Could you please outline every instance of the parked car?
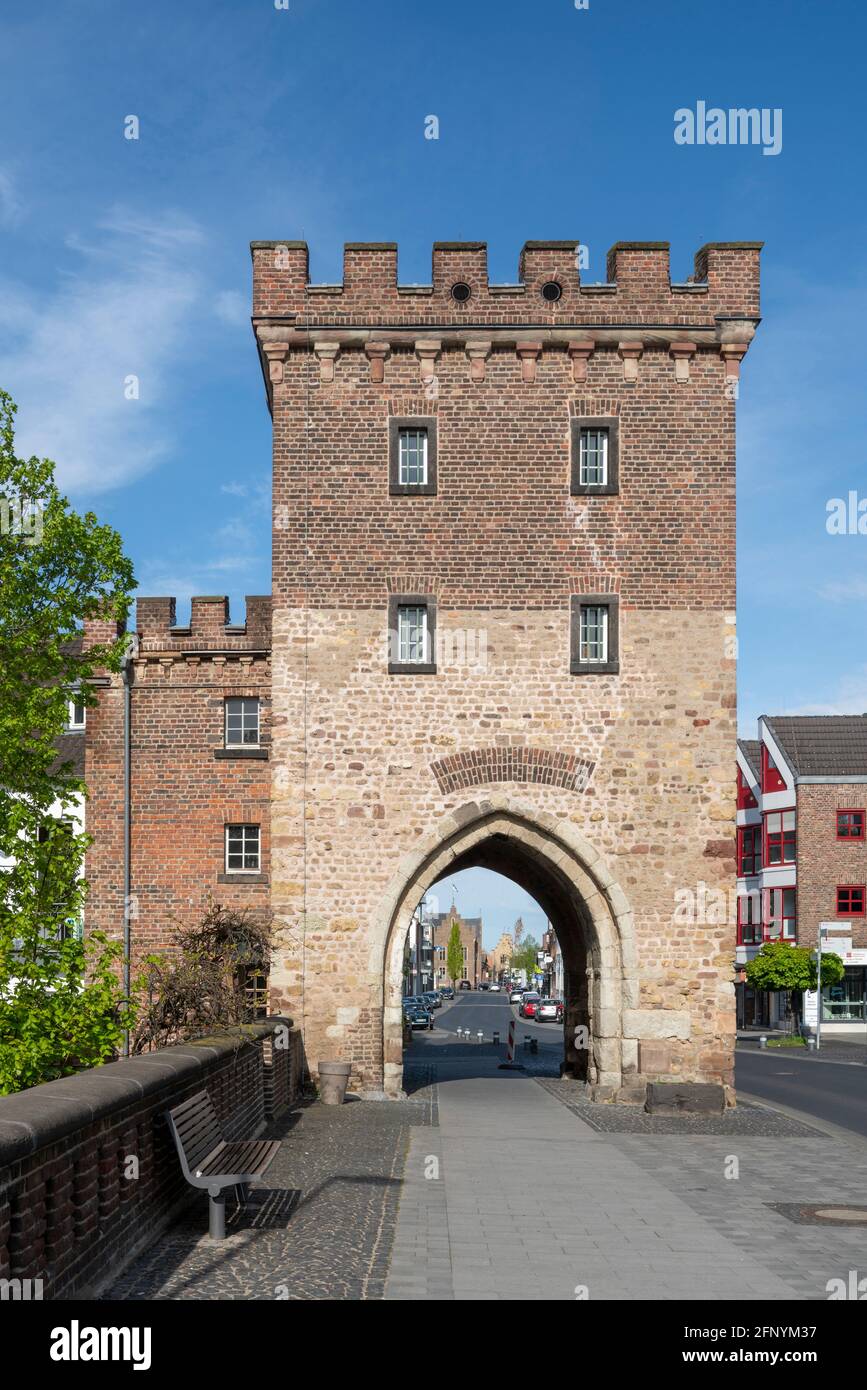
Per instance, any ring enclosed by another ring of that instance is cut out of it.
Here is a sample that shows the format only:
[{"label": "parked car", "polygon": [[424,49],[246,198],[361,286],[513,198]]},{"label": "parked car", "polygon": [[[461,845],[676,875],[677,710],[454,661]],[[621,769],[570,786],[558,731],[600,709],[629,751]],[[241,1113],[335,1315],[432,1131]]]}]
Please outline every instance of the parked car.
[{"label": "parked car", "polygon": [[509,1000],[510,1004],[521,1004],[523,994],[523,990],[519,989],[512,989],[509,996]]},{"label": "parked car", "polygon": [[439,992],[442,998],[448,1000],[454,999],[454,989],[450,986],[445,986],[440,988]]},{"label": "parked car", "polygon": [[564,1018],[564,1004],[562,1000],[549,998],[543,998],[538,1002],[535,1013],[536,1021],[554,1020],[556,1022],[562,1022]]},{"label": "parked car", "polygon": [[432,1009],[438,1009],[442,1007],[442,1000],[437,991],[426,991],[420,998],[429,1004]]},{"label": "parked car", "polygon": [[491,983],[489,988],[491,992],[501,992],[501,984],[494,982],[496,983]]},{"label": "parked car", "polygon": [[460,981],[458,986],[460,990],[471,990],[472,988],[471,982],[467,979],[465,979]]},{"label": "parked car", "polygon": [[489,990],[490,986],[488,982],[480,982],[478,987],[480,991],[485,991]]},{"label": "parked car", "polygon": [[405,1015],[412,1029],[434,1029],[433,1011],[418,1004],[414,1004],[405,1007]]},{"label": "parked car", "polygon": [[525,1018],[534,1018],[536,1014],[536,1008],[542,997],[536,991],[528,991],[522,995],[519,1007],[519,1016]]}]

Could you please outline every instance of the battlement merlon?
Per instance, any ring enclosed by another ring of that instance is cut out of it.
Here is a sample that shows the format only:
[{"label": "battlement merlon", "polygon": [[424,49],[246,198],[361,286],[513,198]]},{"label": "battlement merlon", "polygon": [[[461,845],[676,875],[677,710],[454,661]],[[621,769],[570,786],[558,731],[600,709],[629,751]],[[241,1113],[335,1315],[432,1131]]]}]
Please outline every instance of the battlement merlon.
[{"label": "battlement merlon", "polygon": [[[706,243],[695,255],[693,276],[681,284],[670,279],[668,242],[617,242],[606,255],[606,282],[591,282],[597,267],[580,272],[581,244],[576,241],[528,241],[521,250],[518,283],[505,285],[489,284],[486,242],[435,242],[430,285],[401,285],[398,280],[398,247],[396,243],[346,243],[342,284],[310,284],[308,243],[301,241],[252,241],[254,326],[281,323],[294,333],[313,327],[404,328],[545,327],[643,325],[661,330],[711,328],[720,332],[720,321],[738,320],[754,329],[759,320],[759,264],[762,241]],[[560,296],[553,300],[543,296],[543,285],[557,284]],[[467,285],[470,295],[461,301],[453,297],[454,285]]]},{"label": "battlement merlon", "polygon": [[246,621],[240,625],[231,621],[228,598],[224,595],[193,596],[189,626],[179,626],[176,621],[176,599],[172,597],[139,597],[136,601],[136,630],[139,657],[159,652],[169,654],[268,654],[271,646],[271,595],[246,597]]}]

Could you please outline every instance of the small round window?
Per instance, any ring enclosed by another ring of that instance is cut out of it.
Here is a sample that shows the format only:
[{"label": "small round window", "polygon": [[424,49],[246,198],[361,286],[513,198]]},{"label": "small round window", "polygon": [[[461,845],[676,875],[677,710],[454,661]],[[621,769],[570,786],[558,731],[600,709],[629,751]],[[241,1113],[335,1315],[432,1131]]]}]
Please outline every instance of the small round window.
[{"label": "small round window", "polygon": [[458,303],[465,303],[471,298],[471,288],[466,282],[458,282],[451,287],[451,295],[454,301]]},{"label": "small round window", "polygon": [[561,298],[562,292],[562,287],[557,281],[549,281],[542,285],[541,293],[544,300],[550,303],[556,302]]}]

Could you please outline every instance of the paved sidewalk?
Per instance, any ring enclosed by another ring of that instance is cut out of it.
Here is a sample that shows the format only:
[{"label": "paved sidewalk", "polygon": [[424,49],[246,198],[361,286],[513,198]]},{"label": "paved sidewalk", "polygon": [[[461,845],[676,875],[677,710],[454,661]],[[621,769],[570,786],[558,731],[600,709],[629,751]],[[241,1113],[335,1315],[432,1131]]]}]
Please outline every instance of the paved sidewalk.
[{"label": "paved sidewalk", "polygon": [[[768,1204],[789,1199],[864,1201],[867,1149],[862,1145],[842,1146],[822,1136],[785,1138],[606,1135],[591,1128],[535,1080],[491,1067],[488,1075],[461,1076],[461,1064],[438,1068],[439,1129],[412,1131],[385,1298],[390,1299],[555,1300],[592,1299],[785,1300],[826,1297],[825,1280],[867,1265],[864,1230],[796,1226]],[[728,1155],[738,1156],[748,1182],[725,1180],[723,1166]],[[434,1159],[439,1163],[439,1178],[428,1177]],[[794,1188],[788,1177],[795,1163]]]}]

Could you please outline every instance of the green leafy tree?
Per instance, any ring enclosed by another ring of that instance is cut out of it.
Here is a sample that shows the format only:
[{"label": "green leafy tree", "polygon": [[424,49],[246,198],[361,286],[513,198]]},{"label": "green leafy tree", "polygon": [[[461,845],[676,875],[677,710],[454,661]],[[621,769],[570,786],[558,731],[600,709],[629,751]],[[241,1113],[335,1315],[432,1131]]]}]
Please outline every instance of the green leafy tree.
[{"label": "green leafy tree", "polygon": [[512,956],[512,965],[515,970],[526,970],[528,981],[538,969],[537,956],[541,945],[530,935],[523,940]]},{"label": "green leafy tree", "polygon": [[458,979],[462,978],[464,962],[459,923],[453,920],[447,947],[446,963],[448,975],[454,988]]},{"label": "green leafy tree", "polygon": [[[757,954],[746,966],[747,983],[754,989],[762,991],[791,991],[796,1025],[800,1026],[801,1000],[803,991],[817,989],[818,976],[815,952],[783,941],[765,943]],[[838,983],[843,977],[845,968],[840,957],[833,953],[822,952],[822,985]]]},{"label": "green leafy tree", "polygon": [[0,1091],[5,1093],[100,1062],[113,1054],[124,1026],[116,964],[121,948],[92,933],[86,943],[75,938],[86,890],[82,874],[86,837],[72,833],[64,817],[84,788],[71,763],[57,758],[57,740],[67,724],[69,699],[95,704],[89,683],[98,669],[118,670],[124,645],[119,639],[81,650],[81,625],[86,618],[125,619],[134,582],[131,563],[123,554],[119,535],[89,512],[78,516],[56,486],[52,461],[17,458],[14,447],[14,402],[0,390],[0,856],[6,863],[0,874]]}]

